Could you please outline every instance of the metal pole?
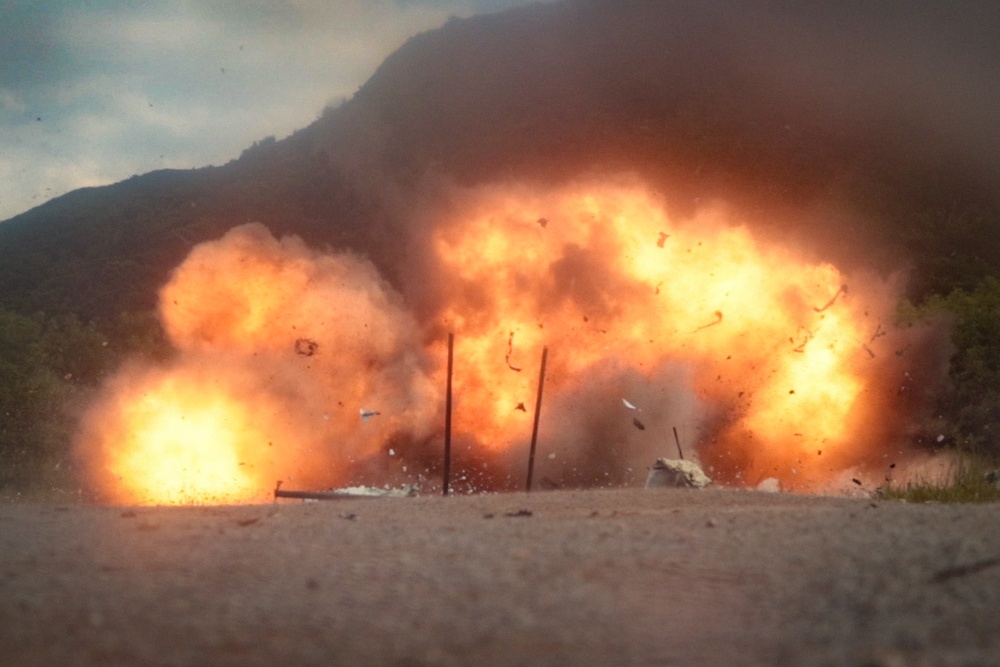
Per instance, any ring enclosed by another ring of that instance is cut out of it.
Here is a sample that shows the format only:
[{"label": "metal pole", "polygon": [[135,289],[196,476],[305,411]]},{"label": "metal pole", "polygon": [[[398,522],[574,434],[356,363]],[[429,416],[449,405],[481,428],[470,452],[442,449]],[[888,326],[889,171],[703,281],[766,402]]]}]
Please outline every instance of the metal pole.
[{"label": "metal pole", "polygon": [[526,487],[526,491],[530,492],[532,487],[533,472],[536,450],[537,438],[542,400],[547,358],[547,347],[543,348],[537,393],[529,457]]},{"label": "metal pole", "polygon": [[452,398],[453,353],[454,345],[454,334],[449,332],[448,339],[447,378],[446,401],[445,430],[444,459],[443,482],[443,495],[449,495],[450,477],[451,455]]},{"label": "metal pole", "polygon": [[681,446],[681,445],[676,427],[673,427],[673,432],[678,451],[680,459],[683,460],[684,458],[683,452]]}]

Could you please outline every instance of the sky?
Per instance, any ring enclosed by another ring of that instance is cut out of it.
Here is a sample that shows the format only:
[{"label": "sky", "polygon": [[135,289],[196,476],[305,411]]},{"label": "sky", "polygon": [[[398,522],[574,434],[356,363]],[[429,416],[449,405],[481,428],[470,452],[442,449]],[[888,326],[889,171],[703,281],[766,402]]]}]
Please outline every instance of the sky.
[{"label": "sky", "polygon": [[4,220],[76,188],[107,184],[161,168],[191,168],[228,163],[256,141],[271,136],[280,139],[313,122],[327,105],[336,105],[350,98],[386,58],[411,36],[441,26],[452,16],[464,17],[529,4],[530,0],[13,0],[0,0],[0,220]]}]

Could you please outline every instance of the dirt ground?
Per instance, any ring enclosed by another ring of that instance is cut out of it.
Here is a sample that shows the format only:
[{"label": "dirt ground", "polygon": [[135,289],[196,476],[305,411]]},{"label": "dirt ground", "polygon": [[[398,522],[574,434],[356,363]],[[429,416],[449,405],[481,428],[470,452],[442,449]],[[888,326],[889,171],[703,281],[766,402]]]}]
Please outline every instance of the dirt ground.
[{"label": "dirt ground", "polygon": [[386,498],[247,506],[166,508],[25,504],[0,504],[0,643],[4,665],[885,665],[1000,665],[1000,507],[924,505],[721,490],[641,490],[637,489],[450,497]]}]

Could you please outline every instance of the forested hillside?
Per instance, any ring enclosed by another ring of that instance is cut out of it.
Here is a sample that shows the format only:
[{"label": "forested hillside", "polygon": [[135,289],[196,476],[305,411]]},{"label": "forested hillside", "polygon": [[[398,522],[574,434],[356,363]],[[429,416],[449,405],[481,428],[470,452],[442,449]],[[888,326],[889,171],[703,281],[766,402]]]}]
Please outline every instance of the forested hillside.
[{"label": "forested hillside", "polygon": [[369,256],[386,278],[400,286],[407,254],[420,251],[420,233],[409,213],[444,181],[468,185],[504,180],[556,183],[594,173],[636,172],[660,191],[679,216],[710,200],[726,200],[766,233],[794,234],[840,264],[910,271],[910,314],[945,310],[955,316],[954,388],[940,398],[950,441],[997,450],[989,429],[1000,412],[1000,145],[992,126],[1000,105],[991,77],[1000,53],[1000,11],[994,3],[797,3],[706,3],[575,0],[457,21],[413,38],[383,64],[353,98],[286,139],[264,139],[224,166],[144,174],[110,186],[75,191],[0,224],[0,485],[22,485],[42,470],[68,464],[65,447],[73,403],[129,354],[168,355],[152,313],[159,288],[192,247],[244,222],[261,221],[276,234],[296,233],[312,246],[352,249]]}]

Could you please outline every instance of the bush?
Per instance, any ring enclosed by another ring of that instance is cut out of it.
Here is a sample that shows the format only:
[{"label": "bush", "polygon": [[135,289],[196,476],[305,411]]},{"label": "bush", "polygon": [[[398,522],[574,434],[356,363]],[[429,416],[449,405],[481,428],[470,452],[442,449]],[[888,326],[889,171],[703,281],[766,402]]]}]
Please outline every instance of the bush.
[{"label": "bush", "polygon": [[909,308],[905,318],[920,317],[944,313],[952,319],[952,339],[954,351],[950,360],[950,385],[937,399],[937,413],[943,417],[947,430],[962,451],[982,457],[994,464],[1000,463],[1000,440],[997,430],[1000,419],[1000,280],[992,276],[986,276],[971,290],[956,289],[946,296],[932,296],[919,308]]}]

